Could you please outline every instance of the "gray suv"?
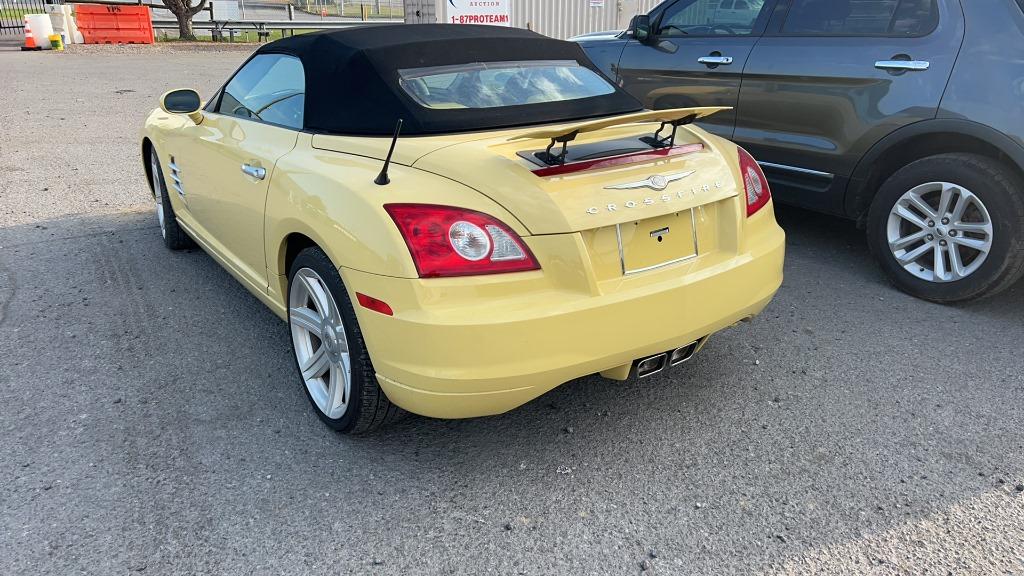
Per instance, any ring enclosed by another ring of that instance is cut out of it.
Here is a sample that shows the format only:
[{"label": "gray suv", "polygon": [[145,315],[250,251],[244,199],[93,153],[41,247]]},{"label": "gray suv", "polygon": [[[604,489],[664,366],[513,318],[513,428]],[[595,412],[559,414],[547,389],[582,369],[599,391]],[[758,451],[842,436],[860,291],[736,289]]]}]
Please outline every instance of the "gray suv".
[{"label": "gray suv", "polygon": [[1008,287],[1024,275],[1024,0],[669,0],[634,20],[630,30],[611,38],[578,40],[591,58],[613,79],[650,107],[731,106],[734,110],[711,117],[703,127],[742,145],[760,160],[778,201],[855,219],[867,229],[868,244],[889,277],[901,290],[936,302],[956,302],[993,294]]}]

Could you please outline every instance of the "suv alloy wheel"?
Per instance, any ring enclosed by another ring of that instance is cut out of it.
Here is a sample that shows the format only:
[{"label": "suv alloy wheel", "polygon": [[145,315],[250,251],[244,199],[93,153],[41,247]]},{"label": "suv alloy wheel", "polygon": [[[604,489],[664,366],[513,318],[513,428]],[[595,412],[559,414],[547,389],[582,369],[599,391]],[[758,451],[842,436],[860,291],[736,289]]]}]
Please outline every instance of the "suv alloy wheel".
[{"label": "suv alloy wheel", "polygon": [[916,161],[899,170],[883,184],[870,208],[867,233],[870,247],[886,273],[897,287],[917,297],[941,303],[951,303],[995,294],[1011,285],[1024,274],[1024,186],[1012,171],[992,159],[971,154],[943,154]]}]

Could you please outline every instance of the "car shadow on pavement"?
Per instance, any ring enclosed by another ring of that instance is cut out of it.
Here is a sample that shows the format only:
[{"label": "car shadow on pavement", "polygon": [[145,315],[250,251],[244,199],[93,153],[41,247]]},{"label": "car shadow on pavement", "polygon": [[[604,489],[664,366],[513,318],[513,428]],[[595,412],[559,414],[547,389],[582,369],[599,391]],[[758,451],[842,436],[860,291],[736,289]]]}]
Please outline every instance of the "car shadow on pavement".
[{"label": "car shadow on pavement", "polygon": [[[471,550],[474,570],[506,572],[514,559],[524,573],[577,572],[631,573],[644,558],[672,573],[798,571],[794,558],[814,558],[822,569],[857,571],[905,560],[887,547],[896,539],[951,547],[949,570],[976,561],[955,539],[987,537],[990,548],[1018,538],[1022,500],[1014,487],[1024,480],[1019,342],[1024,341],[1024,301],[1020,287],[981,303],[946,308],[904,296],[885,283],[854,224],[789,208],[779,211],[790,243],[784,287],[764,315],[719,334],[691,363],[640,382],[610,382],[597,377],[579,378],[508,414],[461,422],[411,417],[369,437],[339,437],[320,424],[299,387],[286,326],[201,251],[166,252],[151,213],[74,218],[0,229],[0,334],[9,354],[0,370],[3,461],[18,464],[0,471],[0,492],[11,536],[0,555],[17,550],[22,561],[7,568],[115,570],[148,565],[158,572],[221,571],[246,561],[276,573],[295,565],[357,572],[380,561],[391,573],[457,571]],[[52,555],[53,546],[76,552]]]}]

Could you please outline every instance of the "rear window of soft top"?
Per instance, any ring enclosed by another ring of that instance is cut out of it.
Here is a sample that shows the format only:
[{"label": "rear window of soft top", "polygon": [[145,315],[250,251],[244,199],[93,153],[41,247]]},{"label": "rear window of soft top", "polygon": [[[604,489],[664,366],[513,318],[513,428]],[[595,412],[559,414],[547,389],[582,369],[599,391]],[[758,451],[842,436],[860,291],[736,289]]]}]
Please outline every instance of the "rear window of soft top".
[{"label": "rear window of soft top", "polygon": [[596,72],[571,60],[538,61],[486,62],[399,70],[401,89],[421,106],[433,109],[481,109],[575,100],[612,94],[616,89]]}]

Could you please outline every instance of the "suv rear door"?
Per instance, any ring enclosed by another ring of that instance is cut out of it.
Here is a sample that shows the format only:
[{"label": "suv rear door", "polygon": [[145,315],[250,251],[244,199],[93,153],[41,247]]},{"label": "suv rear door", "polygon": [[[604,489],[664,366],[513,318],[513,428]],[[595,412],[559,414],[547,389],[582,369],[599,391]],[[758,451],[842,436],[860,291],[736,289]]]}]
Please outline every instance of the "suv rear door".
[{"label": "suv rear door", "polygon": [[[751,49],[768,22],[775,0],[726,0],[724,9],[718,0],[677,0],[665,3],[650,14],[652,38],[644,43],[631,39],[624,48],[617,69],[617,76],[623,87],[651,109],[662,109],[709,106],[737,106],[741,75]],[[700,125],[710,131],[727,138],[732,137],[735,120],[734,111],[727,111],[715,115]]]},{"label": "suv rear door", "polygon": [[866,151],[883,137],[905,125],[934,117],[964,37],[963,14],[958,0],[785,0],[782,6],[749,57],[744,74],[734,138],[762,162],[776,196],[782,201],[841,215],[847,181]]}]

